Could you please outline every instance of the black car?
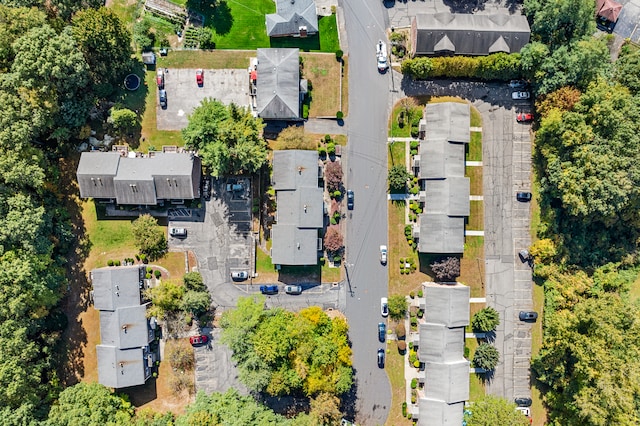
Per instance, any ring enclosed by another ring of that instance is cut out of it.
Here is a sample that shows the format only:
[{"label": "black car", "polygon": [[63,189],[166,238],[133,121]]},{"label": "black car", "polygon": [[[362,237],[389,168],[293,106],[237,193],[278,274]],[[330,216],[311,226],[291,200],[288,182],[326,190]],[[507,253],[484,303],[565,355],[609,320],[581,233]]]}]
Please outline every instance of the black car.
[{"label": "black car", "polygon": [[527,202],[531,201],[532,197],[532,194],[529,192],[518,192],[516,195],[517,202],[518,201],[523,202]]},{"label": "black car", "polygon": [[517,406],[522,407],[530,407],[532,404],[532,399],[527,397],[516,397],[514,400]]},{"label": "black car", "polygon": [[261,293],[269,295],[278,293],[278,286],[276,285],[261,285],[260,288]]},{"label": "black car", "polygon": [[538,316],[538,313],[533,311],[520,311],[519,314],[519,319],[522,321],[533,321],[535,322]]},{"label": "black car", "polygon": [[524,80],[511,80],[509,84],[509,87],[512,89],[526,89],[528,86],[528,82]]},{"label": "black car", "polygon": [[347,198],[347,206],[348,210],[353,210],[354,206],[354,192],[351,190],[347,190],[347,194],[346,192]]},{"label": "black car", "polygon": [[598,16],[596,19],[597,28],[602,31],[606,31],[608,33],[612,33],[615,26],[615,22],[612,22],[603,17]]},{"label": "black car", "polygon": [[386,325],[382,322],[378,324],[378,337],[380,342],[385,342],[386,334]]},{"label": "black car", "polygon": [[207,177],[203,180],[202,187],[202,193],[205,199],[209,200],[211,196],[211,183],[210,179]]},{"label": "black car", "polygon": [[377,353],[377,359],[378,367],[380,368],[384,368],[385,360],[385,353],[384,349],[380,348]]},{"label": "black car", "polygon": [[167,95],[166,90],[162,89],[160,90],[159,91],[159,102],[162,109],[166,109],[167,107]]}]

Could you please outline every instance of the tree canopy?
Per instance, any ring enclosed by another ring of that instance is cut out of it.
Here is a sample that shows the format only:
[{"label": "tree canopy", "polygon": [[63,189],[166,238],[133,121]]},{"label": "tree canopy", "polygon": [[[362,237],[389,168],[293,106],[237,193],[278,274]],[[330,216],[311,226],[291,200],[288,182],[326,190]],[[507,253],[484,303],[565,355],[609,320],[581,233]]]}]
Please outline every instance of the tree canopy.
[{"label": "tree canopy", "polygon": [[529,424],[528,419],[519,412],[515,410],[516,406],[514,403],[510,402],[505,399],[491,395],[486,395],[472,404],[465,412],[465,419],[467,426],[493,426],[497,425],[506,426],[526,426]]},{"label": "tree canopy", "polygon": [[132,222],[132,232],[135,238],[135,243],[141,253],[145,254],[153,258],[156,258],[163,254],[167,249],[167,240],[163,228],[158,226],[157,219],[148,214],[144,214]]},{"label": "tree canopy", "polygon": [[264,309],[264,296],[257,297],[240,298],[236,309],[224,313],[221,319],[223,331],[221,341],[229,346],[233,352],[233,358],[238,366],[240,379],[249,389],[279,396],[301,391],[310,396],[326,393],[340,395],[348,391],[352,384],[351,351],[347,339],[348,327],[344,319],[338,317],[331,319],[318,307],[309,307],[296,314],[280,308]]},{"label": "tree canopy", "polygon": [[217,177],[227,174],[256,173],[267,160],[267,146],[261,134],[263,127],[262,119],[253,117],[249,111],[234,104],[226,106],[219,101],[205,98],[189,117],[189,125],[181,132],[187,146],[198,151],[204,166],[210,169],[212,175]]}]

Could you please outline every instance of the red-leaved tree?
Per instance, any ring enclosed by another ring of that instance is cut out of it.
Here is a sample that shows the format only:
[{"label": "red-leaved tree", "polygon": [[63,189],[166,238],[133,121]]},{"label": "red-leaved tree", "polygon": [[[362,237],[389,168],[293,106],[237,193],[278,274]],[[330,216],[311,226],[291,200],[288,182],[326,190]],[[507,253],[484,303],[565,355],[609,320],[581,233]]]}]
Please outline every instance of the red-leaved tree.
[{"label": "red-leaved tree", "polygon": [[324,245],[326,250],[330,253],[336,253],[340,251],[344,246],[343,241],[343,237],[339,230],[337,226],[329,226],[324,238]]},{"label": "red-leaved tree", "polygon": [[328,162],[325,167],[325,179],[328,191],[332,192],[342,189],[342,183],[343,173],[340,162],[335,161],[333,162]]}]

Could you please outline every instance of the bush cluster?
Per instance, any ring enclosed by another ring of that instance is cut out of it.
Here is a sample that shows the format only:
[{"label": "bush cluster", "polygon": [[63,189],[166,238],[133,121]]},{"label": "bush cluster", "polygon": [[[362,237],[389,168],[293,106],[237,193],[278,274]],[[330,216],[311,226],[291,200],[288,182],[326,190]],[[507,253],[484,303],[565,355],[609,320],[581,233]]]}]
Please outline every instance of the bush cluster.
[{"label": "bush cluster", "polygon": [[498,53],[493,55],[474,57],[459,56],[445,57],[421,57],[405,60],[402,64],[402,73],[411,76],[416,79],[424,79],[437,77],[460,78],[471,78],[485,80],[507,80],[519,78],[522,74],[521,56],[517,53],[513,54]]}]

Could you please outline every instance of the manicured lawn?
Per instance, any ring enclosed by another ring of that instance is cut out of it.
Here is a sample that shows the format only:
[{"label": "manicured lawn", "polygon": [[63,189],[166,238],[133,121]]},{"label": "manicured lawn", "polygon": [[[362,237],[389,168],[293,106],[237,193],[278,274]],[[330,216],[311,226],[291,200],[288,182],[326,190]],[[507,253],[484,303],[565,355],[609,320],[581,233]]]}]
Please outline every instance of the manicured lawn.
[{"label": "manicured lawn", "polygon": [[465,174],[470,180],[470,195],[483,195],[483,171],[482,167],[472,166],[465,166]]},{"label": "manicured lawn", "polygon": [[466,155],[466,161],[482,161],[482,132],[471,132],[470,137],[470,141]]},{"label": "manicured lawn", "polygon": [[166,57],[158,57],[157,66],[165,68],[192,68],[215,69],[247,69],[249,65],[249,59],[256,56],[256,50],[216,50],[212,51],[192,50],[175,51],[171,50]]},{"label": "manicured lawn", "polygon": [[167,145],[184,146],[184,141],[180,131],[173,131],[157,130],[157,123],[156,111],[157,103],[157,92],[155,84],[155,71],[147,71],[145,75],[145,84],[148,89],[145,107],[141,123],[142,128],[141,139],[138,146],[131,146],[136,150],[144,152],[148,151],[150,146],[160,150],[163,145]]},{"label": "manicured lawn", "polygon": [[202,11],[206,17],[205,26],[213,29],[215,33],[213,39],[217,49],[255,49],[261,47],[270,47],[270,41],[266,31],[265,15],[276,12],[275,2],[271,0],[229,0],[221,3],[211,11]]},{"label": "manicured lawn", "polygon": [[327,52],[334,53],[340,49],[337,28],[336,15],[319,16],[318,23],[318,33],[314,35],[305,38],[291,37],[283,37],[271,38],[270,43],[270,47],[275,48],[300,48],[301,51],[308,52]]},{"label": "manicured lawn", "polygon": [[[96,251],[98,255],[107,254],[119,251],[135,252],[135,242],[132,233],[131,219],[104,219],[104,213],[100,207],[96,210],[96,205],[93,200],[89,200],[82,203],[84,225],[91,245],[92,256]],[[97,261],[91,268],[102,266],[106,266],[106,257],[103,262]],[[113,259],[121,259],[118,257],[110,257]]]},{"label": "manicured lawn", "polygon": [[390,168],[394,165],[398,164],[402,165],[406,164],[406,142],[394,142],[389,144],[388,143],[389,148],[388,163],[388,168]]},{"label": "manicured lawn", "polygon": [[483,201],[470,201],[470,215],[468,219],[467,229],[472,230],[484,230],[484,219],[483,214],[484,206]]},{"label": "manicured lawn", "polygon": [[[485,386],[483,380],[483,375],[470,373],[470,380],[469,395],[470,401],[475,401],[481,398],[485,395]],[[469,361],[472,361],[474,356],[475,351],[478,346],[478,340],[471,338],[465,338],[465,346],[469,348]]]},{"label": "manicured lawn", "polygon": [[[398,122],[398,116],[402,109],[399,103],[396,103],[393,110],[390,125],[389,137],[411,137],[411,129],[410,122],[405,120],[403,126],[400,126]],[[412,116],[417,117],[421,116],[424,106],[418,106],[412,109]]]},{"label": "manicured lawn", "polygon": [[458,281],[471,287],[471,297],[484,297],[485,293],[484,284],[484,238],[476,236],[465,236],[465,247],[463,256],[461,260],[461,274]]},{"label": "manicured lawn", "polygon": [[470,115],[470,126],[473,127],[481,127],[482,125],[482,118],[480,113],[477,109],[477,108],[472,105],[471,104]]},{"label": "manicured lawn", "polygon": [[120,19],[125,26],[130,30],[132,30],[135,19],[138,14],[137,10],[138,6],[137,2],[130,2],[126,0],[112,0],[112,1],[109,7]]},{"label": "manicured lawn", "polygon": [[302,53],[301,58],[303,61],[303,75],[311,84],[311,98],[309,113],[309,117],[335,116],[336,112],[340,110],[341,91],[339,82],[341,78],[341,65],[336,59],[334,54],[316,54]]},{"label": "manicured lawn", "polygon": [[386,358],[385,369],[390,381],[392,392],[392,400],[389,414],[386,425],[410,425],[413,423],[402,415],[402,404],[405,400],[406,396],[405,389],[404,366],[404,356],[399,353],[397,349],[397,343],[395,341],[388,343]]}]

